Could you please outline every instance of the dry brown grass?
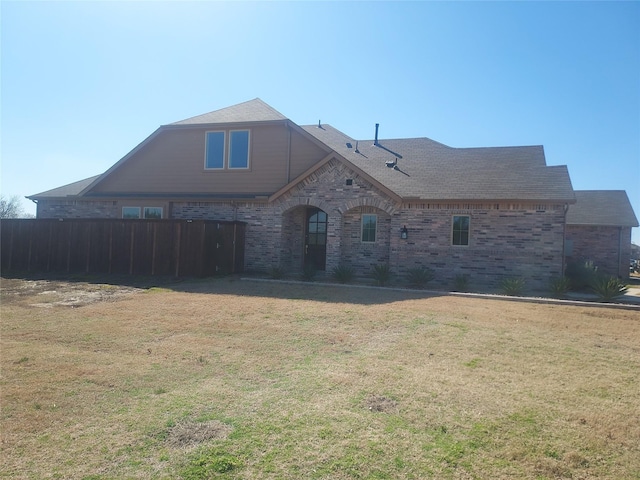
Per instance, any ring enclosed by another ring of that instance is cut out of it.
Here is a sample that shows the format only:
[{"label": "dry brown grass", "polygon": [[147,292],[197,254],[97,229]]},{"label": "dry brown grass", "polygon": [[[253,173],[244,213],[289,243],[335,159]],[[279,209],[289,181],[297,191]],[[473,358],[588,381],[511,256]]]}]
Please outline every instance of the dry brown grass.
[{"label": "dry brown grass", "polygon": [[[2,279],[1,476],[13,478],[233,478],[640,478],[640,312],[631,310],[551,305],[443,296],[428,297],[408,292],[311,285],[289,285],[222,279],[182,284],[163,289],[122,289],[101,284],[29,283],[20,280]],[[64,304],[71,295],[86,301]]]}]

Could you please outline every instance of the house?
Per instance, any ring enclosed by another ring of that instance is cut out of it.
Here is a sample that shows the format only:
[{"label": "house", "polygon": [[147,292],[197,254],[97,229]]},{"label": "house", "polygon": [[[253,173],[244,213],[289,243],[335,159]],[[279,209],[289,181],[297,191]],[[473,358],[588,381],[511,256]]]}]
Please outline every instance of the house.
[{"label": "house", "polygon": [[368,275],[374,265],[387,264],[398,278],[413,268],[422,266],[434,269],[439,285],[450,286],[457,275],[468,275],[471,286],[495,287],[506,277],[524,277],[529,288],[543,288],[551,277],[563,274],[566,214],[577,201],[566,166],[547,166],[542,146],[471,148],[453,148],[427,138],[379,139],[378,124],[372,140],[356,140],[326,124],[299,126],[259,99],[254,100],[160,127],[104,174],[28,197],[37,203],[37,218],[141,218],[208,219],[246,222],[245,270],[262,272],[277,265],[290,272],[300,272],[306,264],[328,273],[341,264],[352,268],[357,275]]},{"label": "house", "polygon": [[600,272],[617,277],[628,278],[631,253],[631,227],[638,227],[638,222],[625,191],[602,191],[587,190],[575,192],[577,202],[570,206],[567,215],[566,224],[566,251],[567,263],[590,261],[594,263]]}]

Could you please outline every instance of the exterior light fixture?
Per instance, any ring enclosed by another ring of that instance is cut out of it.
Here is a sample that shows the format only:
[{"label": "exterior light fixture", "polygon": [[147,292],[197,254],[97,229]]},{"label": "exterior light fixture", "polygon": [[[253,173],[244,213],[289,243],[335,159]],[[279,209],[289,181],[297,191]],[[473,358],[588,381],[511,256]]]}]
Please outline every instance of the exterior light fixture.
[{"label": "exterior light fixture", "polygon": [[403,226],[402,230],[401,228],[401,233],[400,238],[405,240],[408,239],[408,231],[406,226]]}]

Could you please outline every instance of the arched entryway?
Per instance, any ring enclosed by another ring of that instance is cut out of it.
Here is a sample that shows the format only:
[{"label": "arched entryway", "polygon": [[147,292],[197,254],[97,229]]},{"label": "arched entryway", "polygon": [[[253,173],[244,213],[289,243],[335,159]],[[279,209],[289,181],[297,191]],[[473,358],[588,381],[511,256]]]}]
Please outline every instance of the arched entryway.
[{"label": "arched entryway", "polygon": [[312,267],[318,270],[324,271],[326,267],[327,235],[328,217],[326,212],[316,207],[307,207],[306,210],[304,258],[304,267]]}]

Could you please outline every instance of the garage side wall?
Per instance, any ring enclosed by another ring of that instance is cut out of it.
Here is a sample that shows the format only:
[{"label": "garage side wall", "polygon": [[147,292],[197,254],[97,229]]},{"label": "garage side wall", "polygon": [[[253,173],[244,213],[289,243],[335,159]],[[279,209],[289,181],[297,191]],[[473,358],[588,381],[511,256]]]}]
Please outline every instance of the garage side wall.
[{"label": "garage side wall", "polygon": [[566,234],[567,244],[567,263],[576,262],[592,261],[594,265],[598,267],[598,271],[610,275],[626,279],[629,275],[629,264],[631,256],[631,227],[599,226],[590,226],[568,225]]}]

